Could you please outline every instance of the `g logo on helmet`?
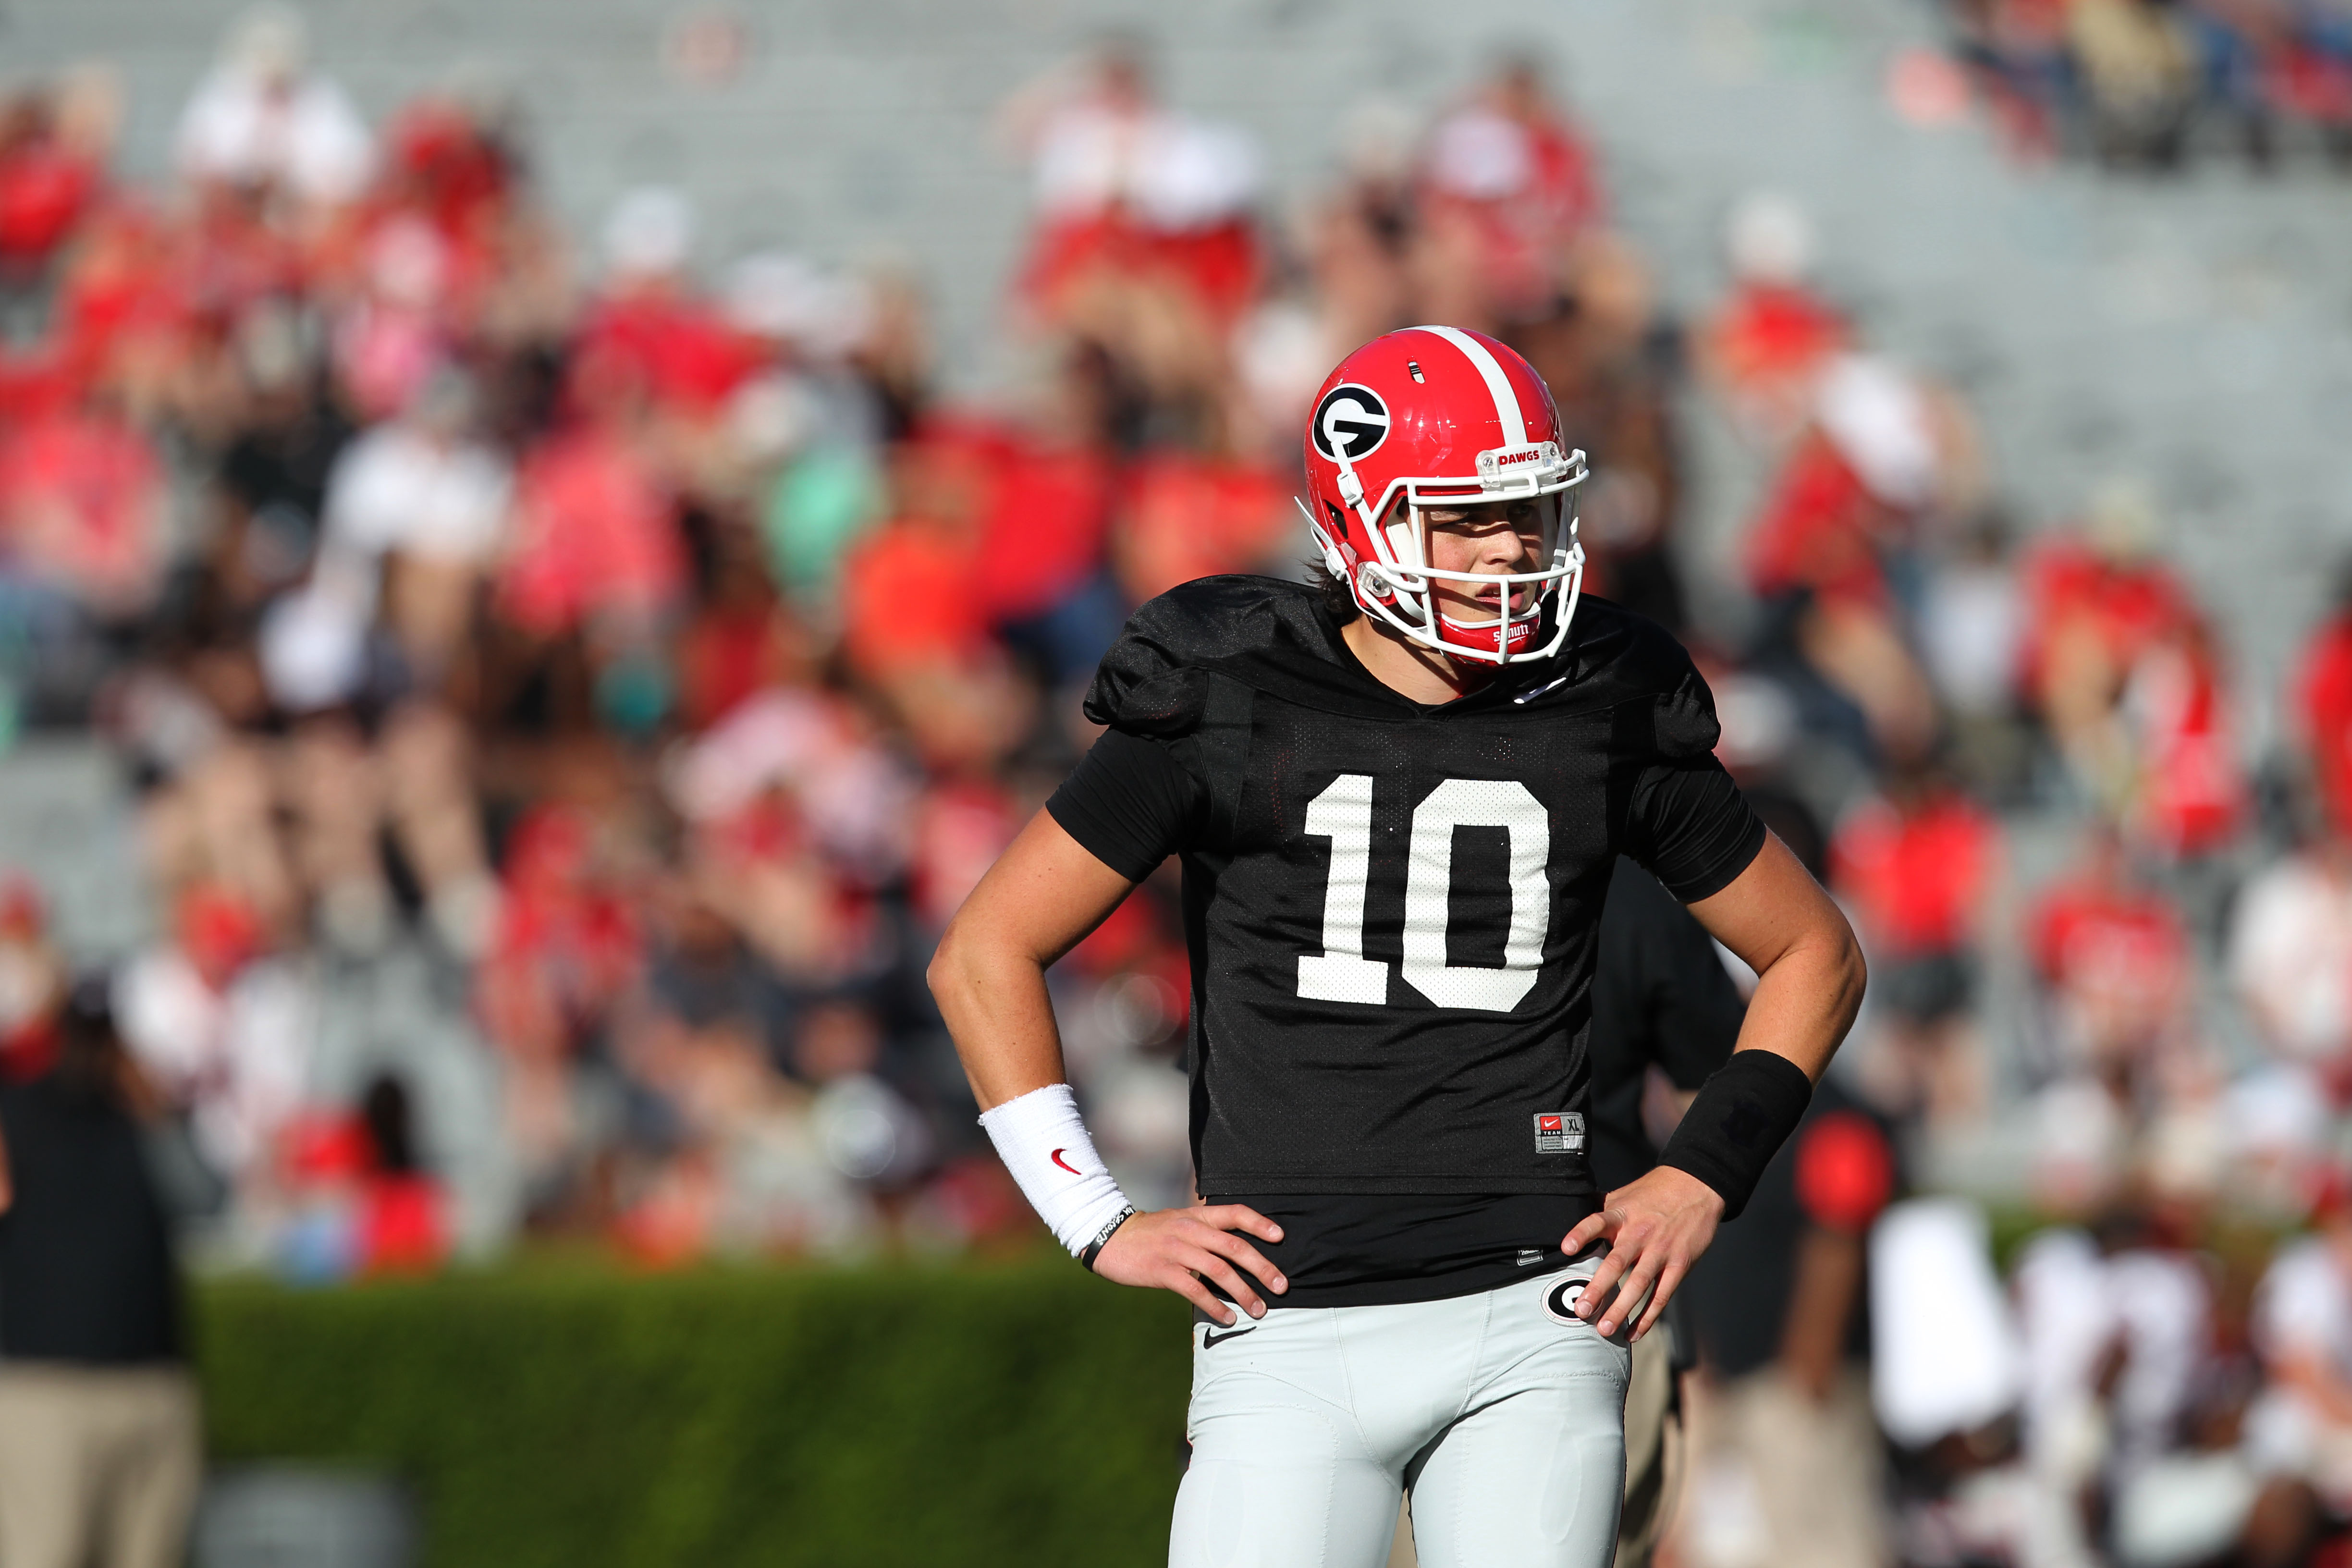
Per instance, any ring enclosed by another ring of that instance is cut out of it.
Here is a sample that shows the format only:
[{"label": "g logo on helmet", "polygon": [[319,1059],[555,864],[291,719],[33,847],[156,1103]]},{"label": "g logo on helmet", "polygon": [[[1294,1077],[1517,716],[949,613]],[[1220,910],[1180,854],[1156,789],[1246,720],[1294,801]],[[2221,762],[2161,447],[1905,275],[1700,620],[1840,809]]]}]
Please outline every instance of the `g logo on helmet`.
[{"label": "g logo on helmet", "polygon": [[1360,384],[1342,384],[1325,395],[1317,406],[1310,426],[1311,440],[1318,453],[1334,462],[1344,457],[1350,463],[1360,461],[1382,445],[1390,430],[1391,416],[1381,398],[1370,389]]}]

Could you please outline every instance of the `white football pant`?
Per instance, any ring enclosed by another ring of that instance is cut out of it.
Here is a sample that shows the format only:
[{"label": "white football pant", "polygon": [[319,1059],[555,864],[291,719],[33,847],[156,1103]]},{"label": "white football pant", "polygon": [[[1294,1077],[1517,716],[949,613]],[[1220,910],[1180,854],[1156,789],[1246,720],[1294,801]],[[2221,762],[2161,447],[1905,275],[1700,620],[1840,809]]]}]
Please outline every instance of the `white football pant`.
[{"label": "white football pant", "polygon": [[1193,1454],[1175,1506],[1171,1568],[1383,1568],[1391,1552],[1401,1489],[1411,1491],[1414,1544],[1422,1568],[1608,1568],[1615,1548],[1624,1471],[1623,1415],[1630,1352],[1565,1311],[1598,1262],[1597,1254],[1559,1270],[1480,1294],[1412,1305],[1278,1309],[1229,1329],[1196,1322],[1189,1427]]}]

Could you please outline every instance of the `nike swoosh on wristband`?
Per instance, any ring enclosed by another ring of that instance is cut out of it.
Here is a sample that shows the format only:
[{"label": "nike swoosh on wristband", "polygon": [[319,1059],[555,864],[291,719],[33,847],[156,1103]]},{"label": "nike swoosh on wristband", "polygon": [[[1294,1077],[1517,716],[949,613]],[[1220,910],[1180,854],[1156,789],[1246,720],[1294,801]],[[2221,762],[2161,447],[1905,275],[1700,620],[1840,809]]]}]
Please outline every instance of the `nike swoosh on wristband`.
[{"label": "nike swoosh on wristband", "polygon": [[1213,1330],[1203,1336],[1202,1349],[1213,1348],[1221,1342],[1255,1331],[1256,1324],[1249,1328],[1233,1330],[1221,1334]]}]

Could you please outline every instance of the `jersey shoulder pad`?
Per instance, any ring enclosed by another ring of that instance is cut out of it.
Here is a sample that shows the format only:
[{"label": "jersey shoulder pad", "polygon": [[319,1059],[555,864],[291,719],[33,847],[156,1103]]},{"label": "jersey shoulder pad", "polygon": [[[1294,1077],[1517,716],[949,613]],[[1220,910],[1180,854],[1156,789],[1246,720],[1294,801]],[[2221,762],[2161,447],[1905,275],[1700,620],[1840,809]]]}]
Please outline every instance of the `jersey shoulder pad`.
[{"label": "jersey shoulder pad", "polygon": [[1657,623],[1605,598],[1588,595],[1579,603],[1555,683],[1529,700],[1560,713],[1639,701],[1654,703],[1656,749],[1667,758],[1685,759],[1712,752],[1721,734],[1710,690],[1685,647]]},{"label": "jersey shoulder pad", "polygon": [[1337,668],[1334,632],[1309,585],[1261,576],[1229,574],[1202,578],[1179,585],[1137,608],[1102,660],[1083,707],[1092,722],[1153,735],[1181,735],[1200,723],[1211,676],[1223,674],[1252,686],[1265,685],[1268,672]]}]

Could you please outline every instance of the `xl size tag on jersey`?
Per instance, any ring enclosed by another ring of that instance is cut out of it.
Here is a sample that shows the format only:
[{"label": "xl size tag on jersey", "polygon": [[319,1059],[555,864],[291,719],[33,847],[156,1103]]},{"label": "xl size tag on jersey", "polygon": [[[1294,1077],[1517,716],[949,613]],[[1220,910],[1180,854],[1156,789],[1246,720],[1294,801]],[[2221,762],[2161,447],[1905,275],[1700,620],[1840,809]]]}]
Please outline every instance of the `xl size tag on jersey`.
[{"label": "xl size tag on jersey", "polygon": [[1584,1121],[1581,1114],[1573,1112],[1537,1113],[1534,1118],[1536,1148],[1538,1152],[1581,1152],[1585,1143]]}]

